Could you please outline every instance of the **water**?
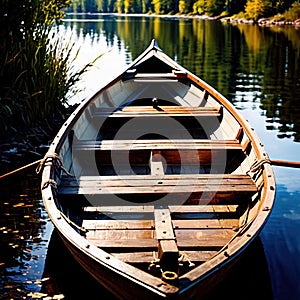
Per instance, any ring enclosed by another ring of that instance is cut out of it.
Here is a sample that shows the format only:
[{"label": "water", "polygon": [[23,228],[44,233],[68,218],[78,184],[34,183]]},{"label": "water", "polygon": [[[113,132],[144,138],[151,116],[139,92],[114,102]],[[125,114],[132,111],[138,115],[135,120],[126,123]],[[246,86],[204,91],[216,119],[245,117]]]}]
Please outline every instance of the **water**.
[{"label": "water", "polygon": [[[232,102],[250,122],[260,137],[271,159],[300,161],[300,31],[290,27],[259,27],[251,25],[231,25],[213,21],[203,21],[195,19],[101,16],[96,15],[78,16],[67,16],[64,24],[57,29],[56,35],[64,39],[65,43],[75,42],[74,53],[81,47],[74,68],[79,68],[92,60],[102,52],[103,55],[86,75],[80,85],[84,90],[69,101],[78,102],[96,92],[99,86],[117,74],[147,47],[152,38],[156,38],[161,48],[179,63],[214,86]],[[45,299],[47,295],[68,299],[92,299],[101,294],[101,299],[112,299],[110,295],[85,274],[68,255],[61,250],[60,243],[43,208],[39,191],[39,179],[30,172],[17,178],[13,177],[0,184],[0,299],[31,299],[38,296]],[[210,298],[215,299],[225,295],[234,299],[300,299],[300,169],[274,167],[277,185],[277,192],[275,205],[271,215],[259,238],[229,278]]]}]

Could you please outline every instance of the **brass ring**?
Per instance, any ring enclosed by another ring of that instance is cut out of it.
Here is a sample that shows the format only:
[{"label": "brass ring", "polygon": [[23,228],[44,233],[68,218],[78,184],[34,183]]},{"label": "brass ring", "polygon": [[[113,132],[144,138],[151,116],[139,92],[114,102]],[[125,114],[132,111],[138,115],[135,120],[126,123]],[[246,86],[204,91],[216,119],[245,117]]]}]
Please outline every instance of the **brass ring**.
[{"label": "brass ring", "polygon": [[166,281],[173,281],[178,279],[178,274],[172,271],[166,271],[162,273],[162,279]]}]

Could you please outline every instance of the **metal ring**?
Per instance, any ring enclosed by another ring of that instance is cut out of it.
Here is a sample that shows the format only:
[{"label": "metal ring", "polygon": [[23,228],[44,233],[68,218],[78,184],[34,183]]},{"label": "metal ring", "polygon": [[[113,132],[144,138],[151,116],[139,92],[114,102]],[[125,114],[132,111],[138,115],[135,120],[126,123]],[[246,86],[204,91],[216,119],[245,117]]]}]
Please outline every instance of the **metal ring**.
[{"label": "metal ring", "polygon": [[166,281],[174,281],[178,279],[178,274],[172,271],[164,271],[162,274],[162,279]]}]

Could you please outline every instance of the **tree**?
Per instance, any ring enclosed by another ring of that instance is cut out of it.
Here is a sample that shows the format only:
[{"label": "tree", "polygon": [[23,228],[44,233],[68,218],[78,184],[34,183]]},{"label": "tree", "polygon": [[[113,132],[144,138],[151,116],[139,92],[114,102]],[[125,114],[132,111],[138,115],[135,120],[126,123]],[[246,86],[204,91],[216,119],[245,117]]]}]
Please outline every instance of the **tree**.
[{"label": "tree", "polygon": [[265,14],[270,7],[270,1],[266,0],[248,0],[245,9],[246,16],[256,21],[260,18],[264,16],[265,16]]},{"label": "tree", "polygon": [[199,0],[195,2],[193,6],[193,13],[197,14],[201,14],[200,15],[205,13],[206,11],[206,1],[204,0]]},{"label": "tree", "polygon": [[224,10],[225,6],[225,0],[199,0],[193,5],[193,9],[194,13],[202,14],[206,13],[209,15],[218,15]]},{"label": "tree", "polygon": [[124,0],[124,11],[125,13],[129,13],[130,11],[129,12],[130,4],[131,0]]},{"label": "tree", "polygon": [[179,0],[178,10],[180,13],[184,13],[185,14],[189,13],[193,11],[193,6],[195,2],[195,0]]}]

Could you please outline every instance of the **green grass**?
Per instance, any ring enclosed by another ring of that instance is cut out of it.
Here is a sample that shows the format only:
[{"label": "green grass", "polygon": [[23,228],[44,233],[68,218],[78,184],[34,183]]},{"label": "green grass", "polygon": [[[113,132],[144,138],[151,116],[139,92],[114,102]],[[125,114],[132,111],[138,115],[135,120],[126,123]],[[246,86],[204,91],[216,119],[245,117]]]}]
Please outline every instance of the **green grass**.
[{"label": "green grass", "polygon": [[[82,74],[88,70],[92,63],[85,66],[80,70],[75,72],[73,70],[73,66],[76,55],[72,58],[72,44],[62,46],[61,42],[57,38],[53,43],[53,38],[51,34],[54,22],[58,18],[62,16],[61,11],[53,10],[43,6],[42,2],[37,2],[36,6],[29,24],[22,25],[22,20],[19,26],[22,30],[17,30],[14,34],[0,33],[2,41],[0,51],[0,137],[4,137],[9,134],[22,128],[35,126],[42,120],[49,120],[56,114],[63,113],[67,100],[67,96],[75,89],[75,85],[80,79]],[[24,14],[19,17],[14,15],[18,21],[24,18]],[[48,0],[53,4],[55,0]]]}]

